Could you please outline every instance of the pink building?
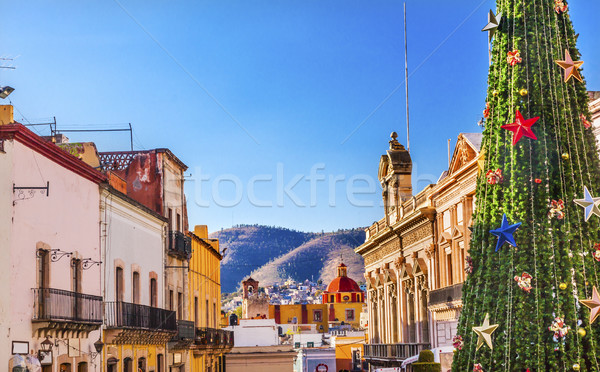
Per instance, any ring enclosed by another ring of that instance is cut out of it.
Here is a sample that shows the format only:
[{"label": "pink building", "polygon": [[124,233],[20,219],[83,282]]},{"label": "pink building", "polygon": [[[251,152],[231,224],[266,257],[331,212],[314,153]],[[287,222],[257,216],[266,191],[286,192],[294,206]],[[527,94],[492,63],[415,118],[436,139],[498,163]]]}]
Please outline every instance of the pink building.
[{"label": "pink building", "polygon": [[12,115],[12,106],[0,106],[0,143],[0,277],[0,365],[7,366],[14,353],[29,354],[39,358],[44,372],[84,372],[90,370],[100,371],[100,361],[95,344],[100,338],[100,328],[103,322],[102,303],[102,283],[99,210],[100,196],[99,184],[105,181],[105,175],[51,143],[44,140],[22,125],[14,122]]}]

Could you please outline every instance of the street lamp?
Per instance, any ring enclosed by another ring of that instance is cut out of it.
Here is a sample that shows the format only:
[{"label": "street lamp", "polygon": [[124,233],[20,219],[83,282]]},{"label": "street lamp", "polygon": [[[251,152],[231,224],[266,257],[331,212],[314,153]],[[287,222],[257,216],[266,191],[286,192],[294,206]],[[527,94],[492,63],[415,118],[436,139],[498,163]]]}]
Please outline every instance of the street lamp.
[{"label": "street lamp", "polygon": [[9,86],[3,86],[5,87],[0,87],[0,98],[4,99],[8,97],[14,90],[15,89]]},{"label": "street lamp", "polygon": [[94,343],[94,347],[96,351],[97,352],[91,352],[90,355],[92,359],[94,359],[102,352],[104,344],[101,340],[101,336],[99,336],[99,339]]},{"label": "street lamp", "polygon": [[44,341],[40,343],[41,350],[46,353],[51,351],[53,346],[53,343],[49,340],[48,335]]}]

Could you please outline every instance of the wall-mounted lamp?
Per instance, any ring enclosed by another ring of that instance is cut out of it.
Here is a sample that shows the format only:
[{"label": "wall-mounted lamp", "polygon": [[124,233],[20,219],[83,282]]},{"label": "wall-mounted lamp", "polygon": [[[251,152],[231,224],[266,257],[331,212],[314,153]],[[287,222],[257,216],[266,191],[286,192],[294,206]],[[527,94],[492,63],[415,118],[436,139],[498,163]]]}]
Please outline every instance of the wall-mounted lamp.
[{"label": "wall-mounted lamp", "polygon": [[94,343],[94,347],[96,351],[97,352],[91,352],[90,355],[92,359],[94,359],[102,352],[104,344],[101,340],[101,335],[98,340]]},{"label": "wall-mounted lamp", "polygon": [[52,342],[53,341],[50,341],[48,336],[46,336],[46,339],[40,343],[41,351],[46,352],[50,352],[52,349],[54,345]]},{"label": "wall-mounted lamp", "polygon": [[0,98],[4,99],[8,97],[14,90],[15,89],[9,86],[3,86],[5,87],[0,87]]}]

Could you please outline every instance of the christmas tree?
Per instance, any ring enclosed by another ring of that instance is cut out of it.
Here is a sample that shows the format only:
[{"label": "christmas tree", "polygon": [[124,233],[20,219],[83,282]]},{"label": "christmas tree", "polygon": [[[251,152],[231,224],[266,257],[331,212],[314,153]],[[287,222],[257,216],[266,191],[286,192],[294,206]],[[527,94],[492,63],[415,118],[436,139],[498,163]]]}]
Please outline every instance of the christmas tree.
[{"label": "christmas tree", "polygon": [[600,309],[596,288],[600,288],[600,197],[600,167],[594,138],[589,126],[588,97],[582,76],[580,56],[566,0],[498,0],[496,14],[490,11],[489,24],[483,29],[490,34],[491,50],[482,150],[482,168],[477,187],[476,206],[472,227],[472,238],[467,265],[468,275],[463,287],[463,305],[456,338],[453,371],[600,371],[600,321],[593,322]]}]

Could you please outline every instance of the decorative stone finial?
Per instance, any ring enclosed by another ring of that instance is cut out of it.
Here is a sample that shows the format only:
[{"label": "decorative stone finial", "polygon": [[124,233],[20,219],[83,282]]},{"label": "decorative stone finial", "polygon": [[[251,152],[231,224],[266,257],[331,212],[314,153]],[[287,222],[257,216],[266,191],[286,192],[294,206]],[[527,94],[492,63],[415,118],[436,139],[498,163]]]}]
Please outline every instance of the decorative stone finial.
[{"label": "decorative stone finial", "polygon": [[404,150],[404,146],[400,144],[397,140],[398,135],[396,132],[392,132],[390,136],[392,138],[389,142],[391,151],[392,150]]}]

